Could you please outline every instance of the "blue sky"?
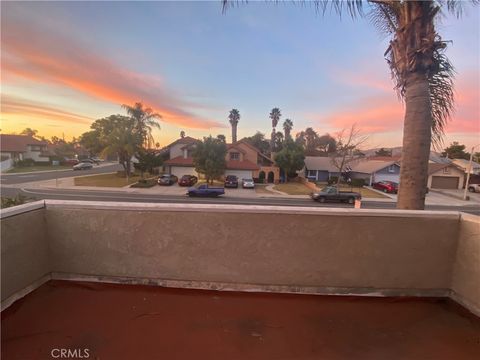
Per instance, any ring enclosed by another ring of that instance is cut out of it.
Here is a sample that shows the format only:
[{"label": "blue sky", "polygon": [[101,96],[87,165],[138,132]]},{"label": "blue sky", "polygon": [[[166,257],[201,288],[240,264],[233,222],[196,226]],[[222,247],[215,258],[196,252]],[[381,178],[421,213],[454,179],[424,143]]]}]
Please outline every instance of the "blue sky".
[{"label": "blue sky", "polygon": [[[239,136],[248,136],[259,130],[268,134],[271,126],[268,114],[273,107],[280,107],[284,117],[293,119],[295,132],[311,126],[321,133],[335,132],[355,121],[370,137],[370,147],[401,145],[403,109],[394,92],[388,68],[383,55],[389,41],[364,19],[353,21],[346,15],[341,19],[335,14],[317,15],[312,7],[254,2],[230,9],[222,15],[220,1],[206,2],[154,2],[2,3],[2,97],[2,130],[19,131],[27,124],[48,136],[55,135],[77,136],[88,129],[90,121],[121,111],[119,104],[141,100],[165,115],[161,131],[154,135],[162,145],[176,138],[181,130],[194,137],[223,133],[230,136],[227,118],[229,110],[234,107],[240,110]],[[458,112],[448,129],[446,142],[457,140],[470,144],[479,142],[479,9],[468,8],[468,12],[462,20],[446,17],[438,27],[445,40],[452,40],[448,53],[457,70]]]}]

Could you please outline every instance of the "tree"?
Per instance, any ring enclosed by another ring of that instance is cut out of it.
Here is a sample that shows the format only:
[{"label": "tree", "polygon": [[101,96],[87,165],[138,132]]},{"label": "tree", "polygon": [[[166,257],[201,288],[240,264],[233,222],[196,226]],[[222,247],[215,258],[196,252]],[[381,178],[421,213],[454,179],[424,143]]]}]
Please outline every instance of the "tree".
[{"label": "tree", "polygon": [[149,172],[151,175],[155,173],[155,168],[159,167],[163,164],[163,160],[161,156],[157,156],[155,152],[153,151],[141,149],[137,152],[136,157],[139,162],[134,164],[135,169],[139,170],[141,173],[141,177],[143,178],[145,172]]},{"label": "tree", "polygon": [[[444,9],[458,17],[462,16],[464,2],[452,0],[399,1],[389,0],[370,0],[365,2],[358,0],[313,0],[317,10],[324,14],[329,7],[340,15],[346,11],[353,18],[366,15],[362,10],[365,3],[368,2],[369,10],[368,16],[373,25],[392,38],[385,54],[400,97],[405,101],[404,133],[402,151],[402,163],[400,175],[400,187],[398,196],[397,207],[401,209],[424,209],[430,147],[432,142],[437,147],[441,144],[445,126],[451,115],[454,104],[453,81],[453,67],[445,55],[446,42],[442,40],[435,27],[437,21]],[[229,0],[223,0],[223,11],[236,2]],[[471,2],[478,5],[477,0]]]},{"label": "tree", "polygon": [[275,133],[274,140],[274,147],[273,151],[276,152],[282,150],[284,141],[284,136],[282,132],[279,131]]},{"label": "tree", "polygon": [[229,114],[228,119],[229,117],[229,121],[232,127],[232,143],[236,143],[237,141],[237,129],[238,123],[240,119],[240,114],[238,110],[236,109],[232,109]]},{"label": "tree", "polygon": [[217,139],[225,143],[226,143],[226,136],[222,134],[218,134],[220,135],[217,135]]},{"label": "tree", "polygon": [[148,149],[152,147],[154,143],[152,132],[153,128],[160,129],[160,126],[157,120],[162,118],[160,114],[156,113],[149,107],[144,107],[143,103],[137,102],[132,106],[124,104],[122,106],[126,111],[129,116],[133,119],[134,123],[134,128],[137,133],[141,134],[143,141],[143,146]]},{"label": "tree", "polygon": [[361,134],[361,132],[354,123],[350,128],[341,130],[337,135],[336,143],[337,145],[335,155],[331,157],[331,163],[338,171],[340,175],[337,181],[337,185],[340,184],[341,179],[344,172],[349,166],[360,158],[362,153],[359,150],[360,146],[367,141],[368,137]]},{"label": "tree", "polygon": [[260,132],[258,130],[254,136],[242,138],[244,140],[258,149],[265,155],[269,156],[270,154],[270,143],[265,139],[265,135]]},{"label": "tree", "polygon": [[213,183],[213,180],[218,178],[224,174],[226,163],[225,156],[226,158],[227,148],[225,142],[211,136],[207,137],[204,137],[203,141],[197,144],[193,156],[193,163],[197,172],[205,175],[207,182]]},{"label": "tree", "polygon": [[323,135],[319,137],[318,138],[316,142],[316,150],[318,150],[322,156],[328,156],[328,154],[335,153],[336,151],[336,141],[334,137],[327,133],[328,134]]},{"label": "tree", "polygon": [[291,139],[291,131],[293,128],[293,123],[291,119],[286,119],[283,124],[284,134],[285,139]]},{"label": "tree", "polygon": [[469,159],[470,155],[469,153],[465,151],[466,147],[465,145],[462,145],[457,142],[453,142],[450,146],[444,149],[444,152],[442,152],[442,156],[447,157],[451,159]]},{"label": "tree", "polygon": [[275,147],[276,125],[277,126],[281,116],[281,112],[279,108],[273,108],[270,113],[269,116],[272,122],[272,130],[270,143],[271,147],[271,151],[273,152]]},{"label": "tree", "polygon": [[383,147],[376,151],[375,150],[375,154],[376,156],[385,157],[391,157],[392,155],[392,151],[387,149],[384,149]]},{"label": "tree", "polygon": [[33,137],[35,138],[37,136],[38,132],[38,130],[33,129],[29,128],[25,128],[20,134],[20,135],[24,135]]},{"label": "tree", "polygon": [[144,140],[143,133],[139,132],[136,121],[131,117],[119,115],[112,115],[108,117],[96,120],[91,126],[92,130],[83,134],[80,138],[80,144],[84,146],[91,154],[97,154],[102,153],[106,155],[116,154],[120,163],[124,168],[126,175],[129,176],[131,172],[131,157],[141,149]]},{"label": "tree", "polygon": [[301,170],[304,166],[304,162],[305,156],[303,147],[297,143],[290,139],[287,139],[284,144],[283,148],[279,152],[275,154],[274,160],[277,165],[284,170],[286,182],[288,182],[288,176],[295,176],[297,170]]}]

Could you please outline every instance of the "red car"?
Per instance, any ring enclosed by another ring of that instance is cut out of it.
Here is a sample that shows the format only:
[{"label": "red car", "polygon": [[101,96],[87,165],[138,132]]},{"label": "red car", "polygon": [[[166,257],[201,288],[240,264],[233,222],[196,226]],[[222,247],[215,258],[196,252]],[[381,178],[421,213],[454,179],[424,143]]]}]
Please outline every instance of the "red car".
[{"label": "red car", "polygon": [[398,191],[398,183],[390,181],[379,181],[381,182],[373,183],[372,186],[373,188],[384,192],[387,193],[392,193],[396,194]]},{"label": "red car", "polygon": [[196,182],[197,184],[198,179],[196,176],[190,175],[183,175],[178,182],[179,186],[193,186]]}]

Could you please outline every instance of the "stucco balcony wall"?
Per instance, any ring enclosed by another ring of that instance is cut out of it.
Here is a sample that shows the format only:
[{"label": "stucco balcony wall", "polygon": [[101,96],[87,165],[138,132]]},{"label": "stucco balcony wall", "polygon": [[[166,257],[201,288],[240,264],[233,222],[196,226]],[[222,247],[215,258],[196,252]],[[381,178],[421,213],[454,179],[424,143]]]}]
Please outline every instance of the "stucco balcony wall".
[{"label": "stucco balcony wall", "polygon": [[449,296],[479,315],[480,305],[480,238],[478,217],[452,212],[398,211],[280,207],[184,204],[141,204],[62,201],[47,200],[44,204],[29,204],[37,209],[13,214],[14,209],[2,210],[2,307],[7,306],[16,299],[48,279],[81,279],[112,282],[153,284],[166,286],[232,290],[387,296]]}]

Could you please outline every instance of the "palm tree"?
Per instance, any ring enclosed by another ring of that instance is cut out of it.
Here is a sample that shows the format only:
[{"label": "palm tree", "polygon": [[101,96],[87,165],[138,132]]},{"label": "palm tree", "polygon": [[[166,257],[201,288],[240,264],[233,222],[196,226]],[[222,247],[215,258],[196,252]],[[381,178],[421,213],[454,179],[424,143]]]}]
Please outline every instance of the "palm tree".
[{"label": "palm tree", "polygon": [[285,135],[285,139],[290,139],[291,137],[291,131],[293,127],[293,123],[291,119],[286,119],[283,124],[284,133]]},{"label": "palm tree", "polygon": [[238,110],[236,109],[232,109],[229,114],[229,121],[232,127],[232,143],[236,143],[237,141],[237,126],[240,119],[240,114]]},{"label": "palm tree", "polygon": [[270,113],[269,116],[272,121],[272,129],[271,142],[271,146],[272,152],[274,151],[275,147],[276,125],[277,126],[281,116],[281,112],[279,108],[273,108]]},{"label": "palm tree", "polygon": [[160,114],[156,113],[149,107],[144,107],[143,103],[137,102],[132,106],[124,104],[122,106],[126,111],[129,116],[135,121],[135,130],[140,133],[143,139],[143,143],[144,147],[149,148],[154,144],[154,140],[152,134],[153,128],[160,129],[160,125],[156,120],[162,118]]},{"label": "palm tree", "polygon": [[[428,176],[428,162],[431,143],[437,147],[441,144],[445,126],[452,113],[454,104],[453,81],[453,67],[444,54],[446,43],[436,31],[436,21],[444,9],[458,17],[462,16],[464,2],[452,0],[427,0],[423,1],[403,0],[313,0],[317,11],[324,13],[329,7],[339,14],[346,12],[352,17],[368,17],[375,26],[393,38],[385,54],[399,94],[405,103],[405,109],[400,186],[397,205],[401,209],[424,209],[426,187]],[[230,0],[223,0],[223,10],[236,3]],[[366,15],[362,9],[367,2],[369,4],[370,12]],[[478,4],[479,0],[471,0],[474,5]]]}]

